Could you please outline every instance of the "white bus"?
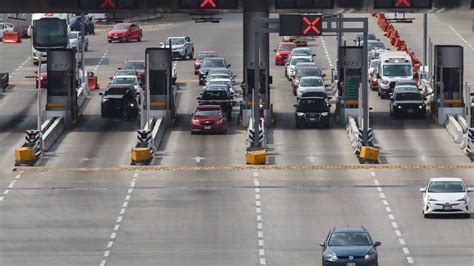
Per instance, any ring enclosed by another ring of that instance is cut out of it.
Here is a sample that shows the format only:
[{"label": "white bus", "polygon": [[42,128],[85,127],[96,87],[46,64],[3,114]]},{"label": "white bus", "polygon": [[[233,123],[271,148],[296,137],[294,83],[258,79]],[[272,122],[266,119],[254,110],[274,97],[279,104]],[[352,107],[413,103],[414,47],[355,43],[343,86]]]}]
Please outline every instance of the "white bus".
[{"label": "white bus", "polygon": [[[63,13],[36,13],[32,15],[32,21],[28,32],[32,40],[32,44],[36,41],[36,47],[43,49],[65,48],[68,46],[69,28],[69,14]],[[42,61],[46,61],[47,52],[40,52],[32,46],[32,51],[33,63],[37,65],[39,58],[39,53],[41,53]]]}]

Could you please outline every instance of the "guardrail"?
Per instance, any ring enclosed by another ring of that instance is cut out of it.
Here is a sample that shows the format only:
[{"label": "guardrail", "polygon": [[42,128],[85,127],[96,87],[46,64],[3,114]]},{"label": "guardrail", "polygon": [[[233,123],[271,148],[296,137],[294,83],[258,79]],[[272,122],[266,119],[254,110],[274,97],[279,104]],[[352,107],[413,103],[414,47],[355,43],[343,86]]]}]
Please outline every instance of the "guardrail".
[{"label": "guardrail", "polygon": [[84,87],[80,87],[77,91],[77,104],[80,110],[82,107],[85,102],[86,98],[86,91]]},{"label": "guardrail", "polygon": [[0,73],[0,89],[2,89],[4,91],[8,88],[9,84],[9,73]]},{"label": "guardrail", "polygon": [[446,121],[445,126],[448,132],[451,136],[453,139],[455,143],[461,143],[461,142],[463,139],[463,130],[461,126],[453,115],[448,115],[448,119]]}]

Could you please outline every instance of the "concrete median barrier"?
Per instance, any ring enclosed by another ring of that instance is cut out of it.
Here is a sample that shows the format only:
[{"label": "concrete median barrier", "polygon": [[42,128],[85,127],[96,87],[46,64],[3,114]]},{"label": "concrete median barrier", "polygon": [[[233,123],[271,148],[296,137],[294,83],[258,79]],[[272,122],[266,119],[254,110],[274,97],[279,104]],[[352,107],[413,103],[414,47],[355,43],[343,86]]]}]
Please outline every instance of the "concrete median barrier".
[{"label": "concrete median barrier", "polygon": [[463,138],[463,131],[461,126],[453,115],[449,115],[447,120],[446,121],[445,126],[448,132],[451,136],[453,139],[455,143],[461,143],[461,142]]},{"label": "concrete median barrier", "polygon": [[160,117],[156,118],[153,118],[150,124],[151,125],[149,128],[148,122],[143,129],[137,131],[137,142],[136,146],[131,149],[131,165],[142,164],[146,165],[150,164],[153,158],[154,151],[158,149],[166,130],[168,123],[167,119],[164,117]]},{"label": "concrete median barrier", "polygon": [[40,131],[36,130],[25,130],[25,141],[22,147],[15,149],[15,166],[24,165],[33,166],[41,156],[43,152],[42,143],[43,143],[42,139],[42,135]]},{"label": "concrete median barrier", "polygon": [[8,88],[9,84],[9,73],[0,73],[0,89],[2,89],[4,91]]},{"label": "concrete median barrier", "polygon": [[66,126],[63,117],[55,117],[45,121],[42,126],[43,138],[43,146],[45,151],[47,151],[53,146],[63,133],[66,129]]},{"label": "concrete median barrier", "polygon": [[20,34],[19,32],[4,32],[3,35],[3,42],[6,43],[21,43],[21,39]]},{"label": "concrete median barrier", "polygon": [[361,162],[372,163],[378,163],[379,159],[379,155],[380,151],[379,149],[371,146],[362,146],[360,150],[360,153],[359,157],[361,161]]}]

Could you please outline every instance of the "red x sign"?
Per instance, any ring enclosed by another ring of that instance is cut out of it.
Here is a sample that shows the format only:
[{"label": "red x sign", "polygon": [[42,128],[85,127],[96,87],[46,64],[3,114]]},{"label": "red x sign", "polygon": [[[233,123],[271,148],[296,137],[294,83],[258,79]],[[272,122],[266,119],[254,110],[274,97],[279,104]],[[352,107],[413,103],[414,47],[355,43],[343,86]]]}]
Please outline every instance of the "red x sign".
[{"label": "red x sign", "polygon": [[396,0],[395,6],[398,7],[411,7],[411,5],[410,0]]},{"label": "red x sign", "polygon": [[214,1],[215,0],[200,0],[202,1],[200,5],[201,8],[209,7],[216,8],[217,5],[216,4]]},{"label": "red x sign", "polygon": [[105,8],[109,7],[113,8],[117,8],[117,6],[114,1],[115,0],[103,0],[102,4],[101,4],[100,8]]},{"label": "red x sign", "polygon": [[321,34],[320,28],[319,30],[317,27],[317,23],[321,20],[321,17],[319,16],[317,17],[312,21],[305,16],[302,18],[306,25],[307,25],[304,31],[303,32],[304,35],[307,35],[311,30],[315,32],[317,35]]}]

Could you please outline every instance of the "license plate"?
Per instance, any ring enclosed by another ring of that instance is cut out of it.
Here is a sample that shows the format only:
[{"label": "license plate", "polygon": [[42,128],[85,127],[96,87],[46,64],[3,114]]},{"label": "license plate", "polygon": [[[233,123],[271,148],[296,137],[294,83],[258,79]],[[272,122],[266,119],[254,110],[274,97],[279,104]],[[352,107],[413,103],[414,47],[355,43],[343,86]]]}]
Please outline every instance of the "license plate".
[{"label": "license plate", "polygon": [[412,109],[408,109],[408,113],[413,113],[415,111]]},{"label": "license plate", "polygon": [[348,263],[347,262],[346,266],[356,266],[356,263],[352,262]]},{"label": "license plate", "polygon": [[444,206],[443,209],[445,211],[451,211],[452,210],[452,206]]},{"label": "license plate", "polygon": [[316,121],[316,118],[310,118],[310,121]]},{"label": "license plate", "polygon": [[211,128],[211,126],[205,126],[204,129],[206,130],[210,130]]}]

